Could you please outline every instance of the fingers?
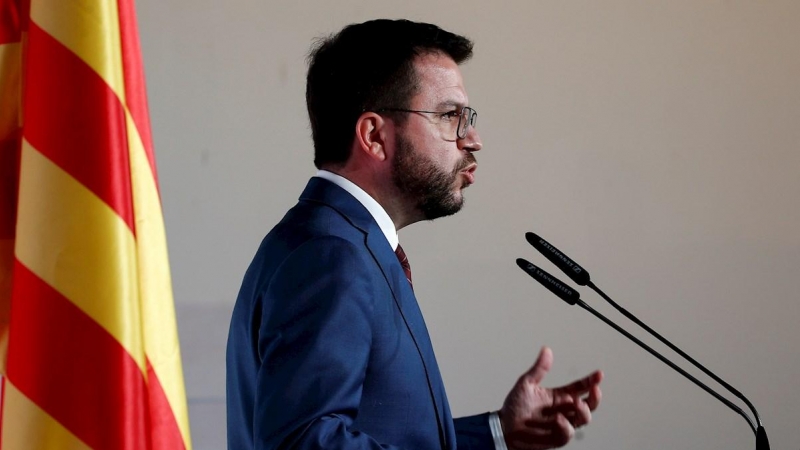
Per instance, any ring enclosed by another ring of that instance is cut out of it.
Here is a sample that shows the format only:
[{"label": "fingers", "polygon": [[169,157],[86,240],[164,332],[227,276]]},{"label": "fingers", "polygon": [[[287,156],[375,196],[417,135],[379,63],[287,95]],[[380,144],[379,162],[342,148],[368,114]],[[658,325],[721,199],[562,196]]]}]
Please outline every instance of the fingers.
[{"label": "fingers", "polygon": [[523,376],[523,378],[527,378],[535,384],[539,384],[544,378],[552,366],[553,360],[553,355],[551,350],[546,346],[541,349],[536,361],[533,365]]},{"label": "fingers", "polygon": [[576,405],[576,414],[575,418],[572,422],[575,428],[581,427],[591,422],[592,416],[590,407],[586,402],[579,398]]},{"label": "fingers", "polygon": [[[553,410],[560,411],[577,427],[587,424],[591,419],[591,412],[597,409],[600,403],[602,397],[602,393],[599,384],[602,381],[603,375],[601,371],[597,371],[582,379],[560,388],[554,389],[554,393],[558,396],[563,395],[575,399],[575,413],[571,414],[568,406]],[[583,397],[581,396],[588,391],[588,396]]]},{"label": "fingers", "polygon": [[587,401],[584,400],[577,396],[575,399],[569,398],[564,401],[558,402],[551,407],[544,409],[542,413],[549,415],[559,414],[563,416],[576,428],[583,426],[591,422],[592,416],[590,406]]},{"label": "fingers", "polygon": [[602,381],[603,377],[602,371],[598,370],[589,375],[573,382],[567,385],[552,389],[557,392],[574,395],[581,395],[589,392]]},{"label": "fingers", "polygon": [[540,450],[546,448],[561,447],[567,444],[571,440],[575,433],[575,429],[567,418],[563,415],[559,413],[547,418],[531,419],[525,422],[526,428],[515,433],[510,439],[513,448],[523,450]]},{"label": "fingers", "polygon": [[594,411],[599,405],[602,397],[602,393],[599,385],[594,385],[590,390],[586,401],[591,411]]}]

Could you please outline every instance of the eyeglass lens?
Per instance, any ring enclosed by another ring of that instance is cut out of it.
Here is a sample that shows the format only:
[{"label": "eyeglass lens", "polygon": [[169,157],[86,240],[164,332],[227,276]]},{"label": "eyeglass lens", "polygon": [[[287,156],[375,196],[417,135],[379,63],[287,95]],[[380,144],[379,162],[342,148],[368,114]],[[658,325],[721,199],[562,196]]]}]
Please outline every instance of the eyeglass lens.
[{"label": "eyeglass lens", "polygon": [[459,120],[459,126],[457,132],[457,137],[460,139],[465,139],[469,126],[472,126],[474,128],[477,121],[477,114],[474,109],[465,106],[462,110]]}]

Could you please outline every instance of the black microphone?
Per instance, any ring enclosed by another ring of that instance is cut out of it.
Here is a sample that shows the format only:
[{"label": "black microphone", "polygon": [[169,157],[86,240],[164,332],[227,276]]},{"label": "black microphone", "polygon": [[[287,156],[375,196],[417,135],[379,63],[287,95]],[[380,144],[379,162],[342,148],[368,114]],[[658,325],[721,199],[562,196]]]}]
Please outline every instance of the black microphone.
[{"label": "black microphone", "polygon": [[[575,282],[582,286],[588,286],[622,314],[663,343],[724,387],[747,405],[755,417],[758,428],[756,432],[757,436],[757,450],[768,450],[769,446],[767,436],[760,417],[753,404],[740,392],[683,351],[640,320],[634,315],[618,304],[597,287],[591,280],[588,271],[574,261],[554,246],[536,234],[528,231],[525,236],[527,241]],[[748,417],[752,429],[753,425]]]},{"label": "black microphone", "polygon": [[585,286],[591,282],[589,273],[579,265],[572,260],[551,244],[534,233],[528,231],[525,235],[527,241],[568,276],[576,283],[581,286]]},{"label": "black microphone", "polygon": [[577,305],[589,312],[635,343],[655,357],[716,398],[744,418],[756,436],[756,450],[769,450],[769,446],[765,432],[761,426],[757,431],[749,416],[740,408],[659,353],[606,317],[592,308],[580,299],[580,293],[549,273],[526,260],[518,257],[516,262],[519,267],[546,288],[570,305]]},{"label": "black microphone", "polygon": [[580,301],[580,294],[576,291],[563,283],[559,280],[540,268],[522,258],[516,260],[518,266],[539,282],[546,288],[570,305],[574,305]]}]

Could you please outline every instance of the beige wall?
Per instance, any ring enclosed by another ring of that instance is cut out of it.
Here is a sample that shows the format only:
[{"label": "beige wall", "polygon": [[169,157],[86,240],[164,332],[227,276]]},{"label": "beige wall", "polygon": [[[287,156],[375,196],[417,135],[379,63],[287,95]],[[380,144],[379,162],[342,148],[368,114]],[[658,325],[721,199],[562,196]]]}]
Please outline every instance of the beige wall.
[{"label": "beige wall", "polygon": [[[402,17],[433,22],[476,40],[475,58],[463,69],[483,140],[477,184],[467,191],[467,208],[457,216],[404,229],[400,236],[415,269],[415,286],[430,329],[455,414],[467,414],[498,408],[508,388],[545,343],[555,349],[555,368],[546,381],[553,386],[599,367],[605,370],[603,405],[571,448],[614,449],[752,449],[754,440],[743,419],[581,310],[567,307],[523,274],[513,263],[520,256],[552,269],[524,240],[524,231],[536,231],[585,265],[599,286],[749,396],[759,408],[774,448],[798,448],[797,420],[800,416],[800,305],[795,285],[800,259],[800,2],[760,0],[561,0],[500,2],[472,1],[312,2],[139,0],[138,11],[182,339],[196,450],[224,447],[224,346],[229,315],[243,273],[260,239],[293,203],[314,169],[303,95],[306,52],[313,38],[372,17]],[[587,302],[622,322],[598,297],[583,289]]]}]

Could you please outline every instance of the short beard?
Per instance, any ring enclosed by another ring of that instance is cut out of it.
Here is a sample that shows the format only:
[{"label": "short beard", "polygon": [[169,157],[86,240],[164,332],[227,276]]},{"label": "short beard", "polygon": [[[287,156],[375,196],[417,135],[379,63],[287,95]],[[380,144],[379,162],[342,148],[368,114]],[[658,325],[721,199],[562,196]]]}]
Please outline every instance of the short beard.
[{"label": "short beard", "polygon": [[463,207],[464,201],[463,196],[457,196],[453,191],[461,171],[476,160],[470,152],[464,159],[452,172],[448,173],[438,167],[430,160],[416,152],[412,144],[401,135],[396,136],[396,152],[392,169],[392,178],[395,185],[406,198],[415,203],[416,209],[422,213],[426,221],[455,214]]}]

